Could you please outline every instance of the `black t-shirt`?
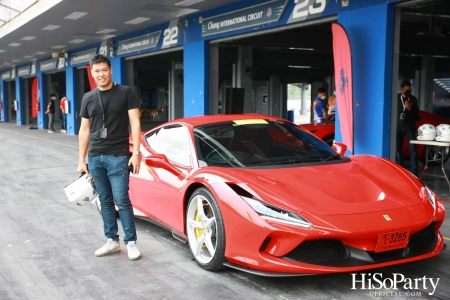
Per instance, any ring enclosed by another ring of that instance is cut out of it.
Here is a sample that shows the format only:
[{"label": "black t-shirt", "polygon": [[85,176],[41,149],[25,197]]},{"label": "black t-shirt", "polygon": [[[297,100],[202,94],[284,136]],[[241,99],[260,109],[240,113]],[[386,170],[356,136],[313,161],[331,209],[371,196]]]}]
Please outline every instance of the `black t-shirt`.
[{"label": "black t-shirt", "polygon": [[[403,127],[408,129],[415,130],[416,127],[415,124],[416,121],[420,120],[419,114],[418,101],[416,97],[412,95],[410,95],[407,99],[403,99],[401,93],[399,93],[397,99],[397,127],[399,128]],[[411,101],[412,105],[411,110],[404,108],[404,104],[405,100],[407,100]],[[402,121],[400,118],[401,113],[405,113],[405,117]]]},{"label": "black t-shirt", "polygon": [[49,113],[51,114],[55,114],[55,101],[51,99],[49,103]]},{"label": "black t-shirt", "polygon": [[105,91],[100,91],[105,115],[105,128],[107,128],[107,138],[101,138],[100,134],[103,127],[103,112],[99,102],[97,88],[85,94],[82,101],[80,116],[84,118],[90,119],[91,126],[90,131],[88,155],[90,157],[100,155],[129,155],[129,121],[128,110],[136,108],[140,108],[140,102],[129,86],[115,84],[112,89]]}]

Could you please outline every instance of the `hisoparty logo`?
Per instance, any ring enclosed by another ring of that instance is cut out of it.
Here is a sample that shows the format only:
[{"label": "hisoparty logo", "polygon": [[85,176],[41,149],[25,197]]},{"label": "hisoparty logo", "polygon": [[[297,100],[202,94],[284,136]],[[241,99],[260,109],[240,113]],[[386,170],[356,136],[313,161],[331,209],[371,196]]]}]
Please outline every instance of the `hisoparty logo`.
[{"label": "hisoparty logo", "polygon": [[[433,295],[438,285],[440,278],[431,278],[424,276],[421,278],[408,278],[400,273],[393,273],[392,277],[384,278],[382,273],[351,273],[352,277],[352,290],[371,290],[371,295],[378,296],[421,296],[421,292],[418,290],[426,290],[429,295]],[[390,291],[386,292],[386,290],[396,290],[394,291]],[[402,291],[398,291],[398,289],[402,289]]]}]

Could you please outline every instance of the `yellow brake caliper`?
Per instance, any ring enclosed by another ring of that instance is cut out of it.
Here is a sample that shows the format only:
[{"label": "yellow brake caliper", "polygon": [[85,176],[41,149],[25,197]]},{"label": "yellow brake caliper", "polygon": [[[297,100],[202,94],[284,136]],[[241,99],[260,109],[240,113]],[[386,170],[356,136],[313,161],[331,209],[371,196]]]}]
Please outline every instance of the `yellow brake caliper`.
[{"label": "yellow brake caliper", "polygon": [[[198,240],[203,233],[202,229],[197,228],[195,228],[196,239],[197,238]],[[195,217],[195,219],[197,222],[201,222],[201,220],[199,216],[198,211]],[[206,248],[206,244],[204,243],[202,246],[202,248]],[[203,228],[203,230],[207,231],[206,230],[206,228]],[[205,205],[206,204],[202,205],[205,206]]]}]

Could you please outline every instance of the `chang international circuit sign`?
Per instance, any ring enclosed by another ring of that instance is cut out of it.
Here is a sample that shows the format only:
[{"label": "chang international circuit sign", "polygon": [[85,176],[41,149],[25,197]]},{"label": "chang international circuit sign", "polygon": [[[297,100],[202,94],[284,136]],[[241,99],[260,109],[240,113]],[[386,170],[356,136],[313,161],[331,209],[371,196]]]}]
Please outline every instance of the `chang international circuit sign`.
[{"label": "chang international circuit sign", "polygon": [[203,19],[202,22],[202,36],[212,35],[221,33],[260,25],[268,23],[275,22],[279,20],[288,2],[287,0],[275,0],[268,2],[231,12]]},{"label": "chang international circuit sign", "polygon": [[119,55],[132,52],[154,48],[158,45],[161,35],[161,31],[151,33],[122,41],[118,42],[118,50],[117,52]]},{"label": "chang international circuit sign", "polygon": [[81,52],[72,54],[71,57],[70,64],[72,65],[82,63],[88,63],[92,57],[96,55],[97,51],[97,47],[92,49]]}]

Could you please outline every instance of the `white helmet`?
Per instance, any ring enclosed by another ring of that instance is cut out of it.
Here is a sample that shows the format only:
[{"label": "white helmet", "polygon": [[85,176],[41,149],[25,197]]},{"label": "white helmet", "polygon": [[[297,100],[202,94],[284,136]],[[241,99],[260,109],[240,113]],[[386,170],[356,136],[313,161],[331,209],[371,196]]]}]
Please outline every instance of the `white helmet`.
[{"label": "white helmet", "polygon": [[92,178],[85,173],[79,176],[70,183],[65,186],[64,190],[67,197],[70,202],[76,201],[80,206],[79,202],[84,201],[93,201],[97,194],[94,183]]},{"label": "white helmet", "polygon": [[422,124],[418,129],[418,134],[417,139],[420,140],[434,140],[436,136],[436,129],[434,125],[430,124]]},{"label": "white helmet", "polygon": [[437,126],[436,131],[436,140],[442,142],[450,142],[450,125],[448,124],[441,124]]}]

